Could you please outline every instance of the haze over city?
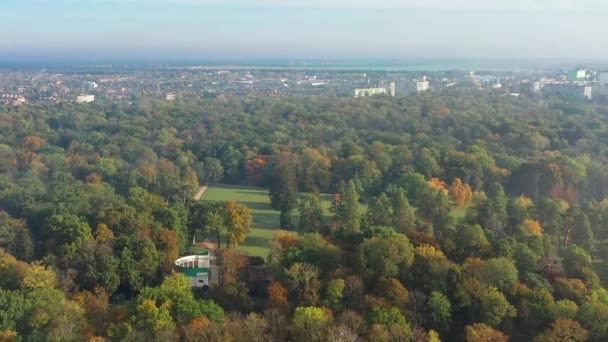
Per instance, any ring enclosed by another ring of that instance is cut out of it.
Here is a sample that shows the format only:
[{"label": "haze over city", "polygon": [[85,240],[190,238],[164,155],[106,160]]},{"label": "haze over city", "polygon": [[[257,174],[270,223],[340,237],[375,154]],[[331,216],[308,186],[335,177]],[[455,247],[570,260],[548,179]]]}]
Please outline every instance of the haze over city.
[{"label": "haze over city", "polygon": [[601,25],[608,12],[608,3],[596,0],[568,1],[501,1],[457,0],[453,1],[385,0],[374,1],[316,0],[308,1],[244,0],[100,0],[82,1],[60,0],[7,0],[0,5],[0,30],[3,34],[2,60],[101,59],[198,59],[221,58],[240,59],[263,58],[363,59],[368,58],[391,59],[413,58],[446,59],[452,58],[592,60],[608,56],[608,46],[602,43],[608,34],[608,25]]}]

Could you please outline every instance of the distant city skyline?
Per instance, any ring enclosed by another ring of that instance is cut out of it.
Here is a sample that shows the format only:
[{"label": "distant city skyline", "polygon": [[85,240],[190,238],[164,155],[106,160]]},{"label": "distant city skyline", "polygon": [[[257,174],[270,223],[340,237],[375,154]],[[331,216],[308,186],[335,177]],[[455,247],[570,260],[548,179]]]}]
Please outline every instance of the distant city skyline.
[{"label": "distant city skyline", "polygon": [[608,57],[608,45],[604,44],[608,29],[605,19],[608,14],[608,2],[597,0],[517,0],[513,1],[471,0],[307,0],[87,0],[5,0],[0,3],[0,30],[3,41],[0,56],[3,60],[76,59],[237,59],[241,60],[266,58],[357,59],[373,58],[382,59],[420,58],[433,59],[468,58],[507,59],[569,59],[600,60]]}]

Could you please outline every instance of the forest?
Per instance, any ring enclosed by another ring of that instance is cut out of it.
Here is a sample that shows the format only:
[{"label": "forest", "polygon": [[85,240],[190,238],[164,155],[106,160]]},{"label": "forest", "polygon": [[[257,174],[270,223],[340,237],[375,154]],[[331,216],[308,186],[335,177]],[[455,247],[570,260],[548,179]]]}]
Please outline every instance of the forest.
[{"label": "forest", "polygon": [[[608,341],[608,106],[557,98],[509,97],[482,91],[402,97],[346,98],[324,97],[281,98],[225,97],[170,102],[145,99],[132,103],[50,104],[0,108],[0,341],[469,341]],[[245,241],[252,220],[250,207],[238,201],[195,201],[192,196],[207,183],[267,188],[271,206],[281,213],[265,259],[247,256],[234,248]],[[221,283],[202,289],[192,289],[189,280],[174,268],[177,257],[198,252],[192,238],[216,244]],[[332,197],[330,218],[322,212],[321,195]],[[269,276],[255,277],[260,266]]]}]

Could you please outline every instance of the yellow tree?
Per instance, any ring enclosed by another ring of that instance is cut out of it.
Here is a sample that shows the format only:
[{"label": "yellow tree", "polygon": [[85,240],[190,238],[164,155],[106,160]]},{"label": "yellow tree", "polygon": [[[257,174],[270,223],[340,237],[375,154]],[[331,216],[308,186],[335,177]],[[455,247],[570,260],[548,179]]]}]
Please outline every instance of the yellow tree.
[{"label": "yellow tree", "polygon": [[525,234],[529,236],[542,236],[543,234],[543,230],[539,222],[534,220],[529,219],[525,219],[523,223],[522,222],[522,227]]},{"label": "yellow tree", "polygon": [[244,241],[248,232],[252,221],[252,217],[250,209],[246,205],[240,204],[235,201],[229,201],[226,203],[227,227],[227,247],[230,247],[231,244],[236,246]]},{"label": "yellow tree", "polygon": [[449,189],[449,193],[450,197],[453,202],[457,207],[462,208],[468,205],[471,201],[473,195],[471,187],[467,184],[462,182],[459,178],[455,178],[451,185]]}]

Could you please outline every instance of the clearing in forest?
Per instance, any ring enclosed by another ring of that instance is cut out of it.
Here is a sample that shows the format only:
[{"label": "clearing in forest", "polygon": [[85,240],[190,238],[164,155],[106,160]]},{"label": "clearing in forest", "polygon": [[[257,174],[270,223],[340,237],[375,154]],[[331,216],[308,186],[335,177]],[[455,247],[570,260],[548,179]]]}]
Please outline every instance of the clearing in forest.
[{"label": "clearing in forest", "polygon": [[[226,201],[233,200],[246,205],[251,209],[253,220],[250,231],[244,243],[238,247],[248,255],[255,256],[267,257],[269,250],[269,243],[272,238],[273,231],[279,229],[279,211],[273,210],[270,205],[269,189],[238,186],[224,185],[211,185],[200,200],[207,201]],[[330,215],[329,211],[330,203],[330,195],[323,195],[323,199],[322,204],[326,218]],[[295,217],[294,224],[297,224],[298,212],[293,213]]]}]

